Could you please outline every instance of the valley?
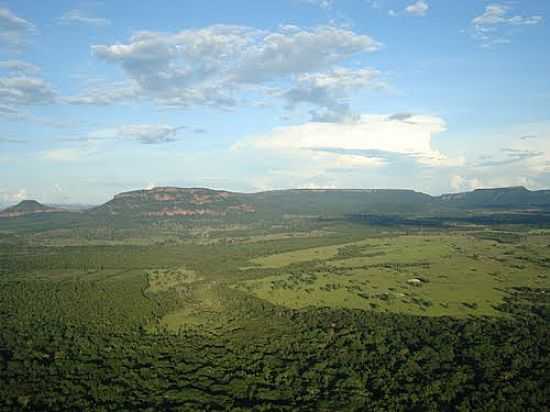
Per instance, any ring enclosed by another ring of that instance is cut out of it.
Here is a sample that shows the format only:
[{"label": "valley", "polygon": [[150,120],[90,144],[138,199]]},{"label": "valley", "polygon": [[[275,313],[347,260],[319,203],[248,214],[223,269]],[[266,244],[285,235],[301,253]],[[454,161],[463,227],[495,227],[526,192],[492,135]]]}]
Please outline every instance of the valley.
[{"label": "valley", "polygon": [[[424,205],[410,204],[411,192],[312,191],[242,195],[174,188],[122,194],[107,204],[87,211],[46,213],[41,206],[29,214],[0,218],[0,410],[236,410],[538,410],[548,399],[550,295],[550,225],[545,224],[546,204],[525,211],[523,198],[512,208],[493,204],[505,195],[484,198],[487,207],[464,208],[464,194],[456,206],[418,194]],[[170,208],[177,210],[210,210],[216,213],[157,213]],[[542,217],[537,225],[525,220],[525,215]],[[396,202],[395,194],[406,197],[389,208],[385,202]]]}]

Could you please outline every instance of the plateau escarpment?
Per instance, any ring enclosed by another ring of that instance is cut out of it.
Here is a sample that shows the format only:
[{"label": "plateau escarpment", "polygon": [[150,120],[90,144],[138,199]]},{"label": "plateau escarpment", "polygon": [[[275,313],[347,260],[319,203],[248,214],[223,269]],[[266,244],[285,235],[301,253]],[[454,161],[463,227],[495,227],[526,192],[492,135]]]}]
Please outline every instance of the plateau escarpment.
[{"label": "plateau escarpment", "polygon": [[219,217],[237,213],[254,213],[256,209],[245,201],[246,195],[230,192],[199,188],[160,187],[147,190],[138,190],[115,195],[113,199],[100,207],[93,209],[90,213],[105,215],[120,215],[149,217],[160,216],[215,216]]}]

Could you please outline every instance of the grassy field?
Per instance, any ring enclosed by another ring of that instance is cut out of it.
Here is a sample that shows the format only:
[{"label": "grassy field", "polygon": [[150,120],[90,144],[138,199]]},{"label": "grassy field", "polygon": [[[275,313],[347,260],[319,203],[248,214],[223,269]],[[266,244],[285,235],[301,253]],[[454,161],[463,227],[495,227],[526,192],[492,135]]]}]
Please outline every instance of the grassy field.
[{"label": "grassy field", "polygon": [[418,314],[432,316],[448,315],[458,317],[488,315],[498,316],[495,306],[501,304],[508,288],[523,286],[537,288],[550,287],[550,235],[524,236],[518,243],[500,243],[490,240],[481,240],[470,234],[429,234],[375,238],[357,242],[333,246],[307,249],[273,255],[252,260],[253,264],[265,268],[277,268],[280,273],[262,279],[239,282],[234,287],[274,303],[294,308],[304,308],[310,306],[326,306],[338,308],[350,308]]}]

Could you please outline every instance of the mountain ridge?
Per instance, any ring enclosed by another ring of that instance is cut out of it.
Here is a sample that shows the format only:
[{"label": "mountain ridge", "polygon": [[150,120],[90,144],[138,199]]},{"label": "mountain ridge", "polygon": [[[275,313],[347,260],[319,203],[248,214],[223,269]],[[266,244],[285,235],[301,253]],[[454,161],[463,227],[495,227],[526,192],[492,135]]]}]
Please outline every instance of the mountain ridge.
[{"label": "mountain ridge", "polygon": [[[307,215],[336,215],[360,213],[394,213],[421,212],[462,209],[535,209],[539,208],[550,209],[550,190],[530,190],[522,186],[477,189],[466,192],[450,193],[434,196],[410,189],[334,189],[330,188],[269,190],[252,193],[245,193],[199,187],[184,188],[172,186],[162,186],[149,189],[139,189],[115,194],[112,199],[105,203],[82,212],[94,216],[165,217],[181,216],[194,217],[221,217],[239,215],[290,215],[294,214]],[[27,215],[59,212],[67,210],[47,206],[32,200],[25,200],[14,206],[0,211],[0,217],[15,217]]]}]

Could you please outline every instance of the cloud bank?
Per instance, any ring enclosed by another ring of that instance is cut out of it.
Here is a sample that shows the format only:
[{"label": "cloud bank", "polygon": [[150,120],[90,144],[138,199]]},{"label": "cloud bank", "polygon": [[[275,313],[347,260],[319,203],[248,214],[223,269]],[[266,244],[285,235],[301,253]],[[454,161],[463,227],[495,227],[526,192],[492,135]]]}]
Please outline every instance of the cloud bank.
[{"label": "cloud bank", "polygon": [[[195,106],[207,106],[225,109],[236,107],[243,93],[264,94],[266,90],[288,90],[288,84],[294,84],[295,91],[290,91],[284,96],[290,104],[306,101],[334,110],[338,98],[335,85],[328,84],[330,77],[333,83],[339,81],[351,92],[350,81],[362,87],[374,72],[363,69],[345,69],[335,70],[334,66],[345,62],[352,57],[377,51],[383,46],[368,35],[356,33],[348,29],[330,25],[307,29],[296,26],[282,26],[276,31],[261,30],[246,26],[212,25],[200,29],[186,30],[175,33],[143,32],[134,33],[126,43],[96,45],[92,46],[92,54],[101,60],[120,67],[127,77],[126,85],[115,90],[93,89],[79,95],[66,98],[66,102],[80,104],[105,104],[138,98],[150,100],[164,107],[188,108]],[[313,97],[304,97],[308,89],[317,88],[312,94],[318,93],[322,102],[313,102]],[[285,94],[272,92],[269,96]]]}]

